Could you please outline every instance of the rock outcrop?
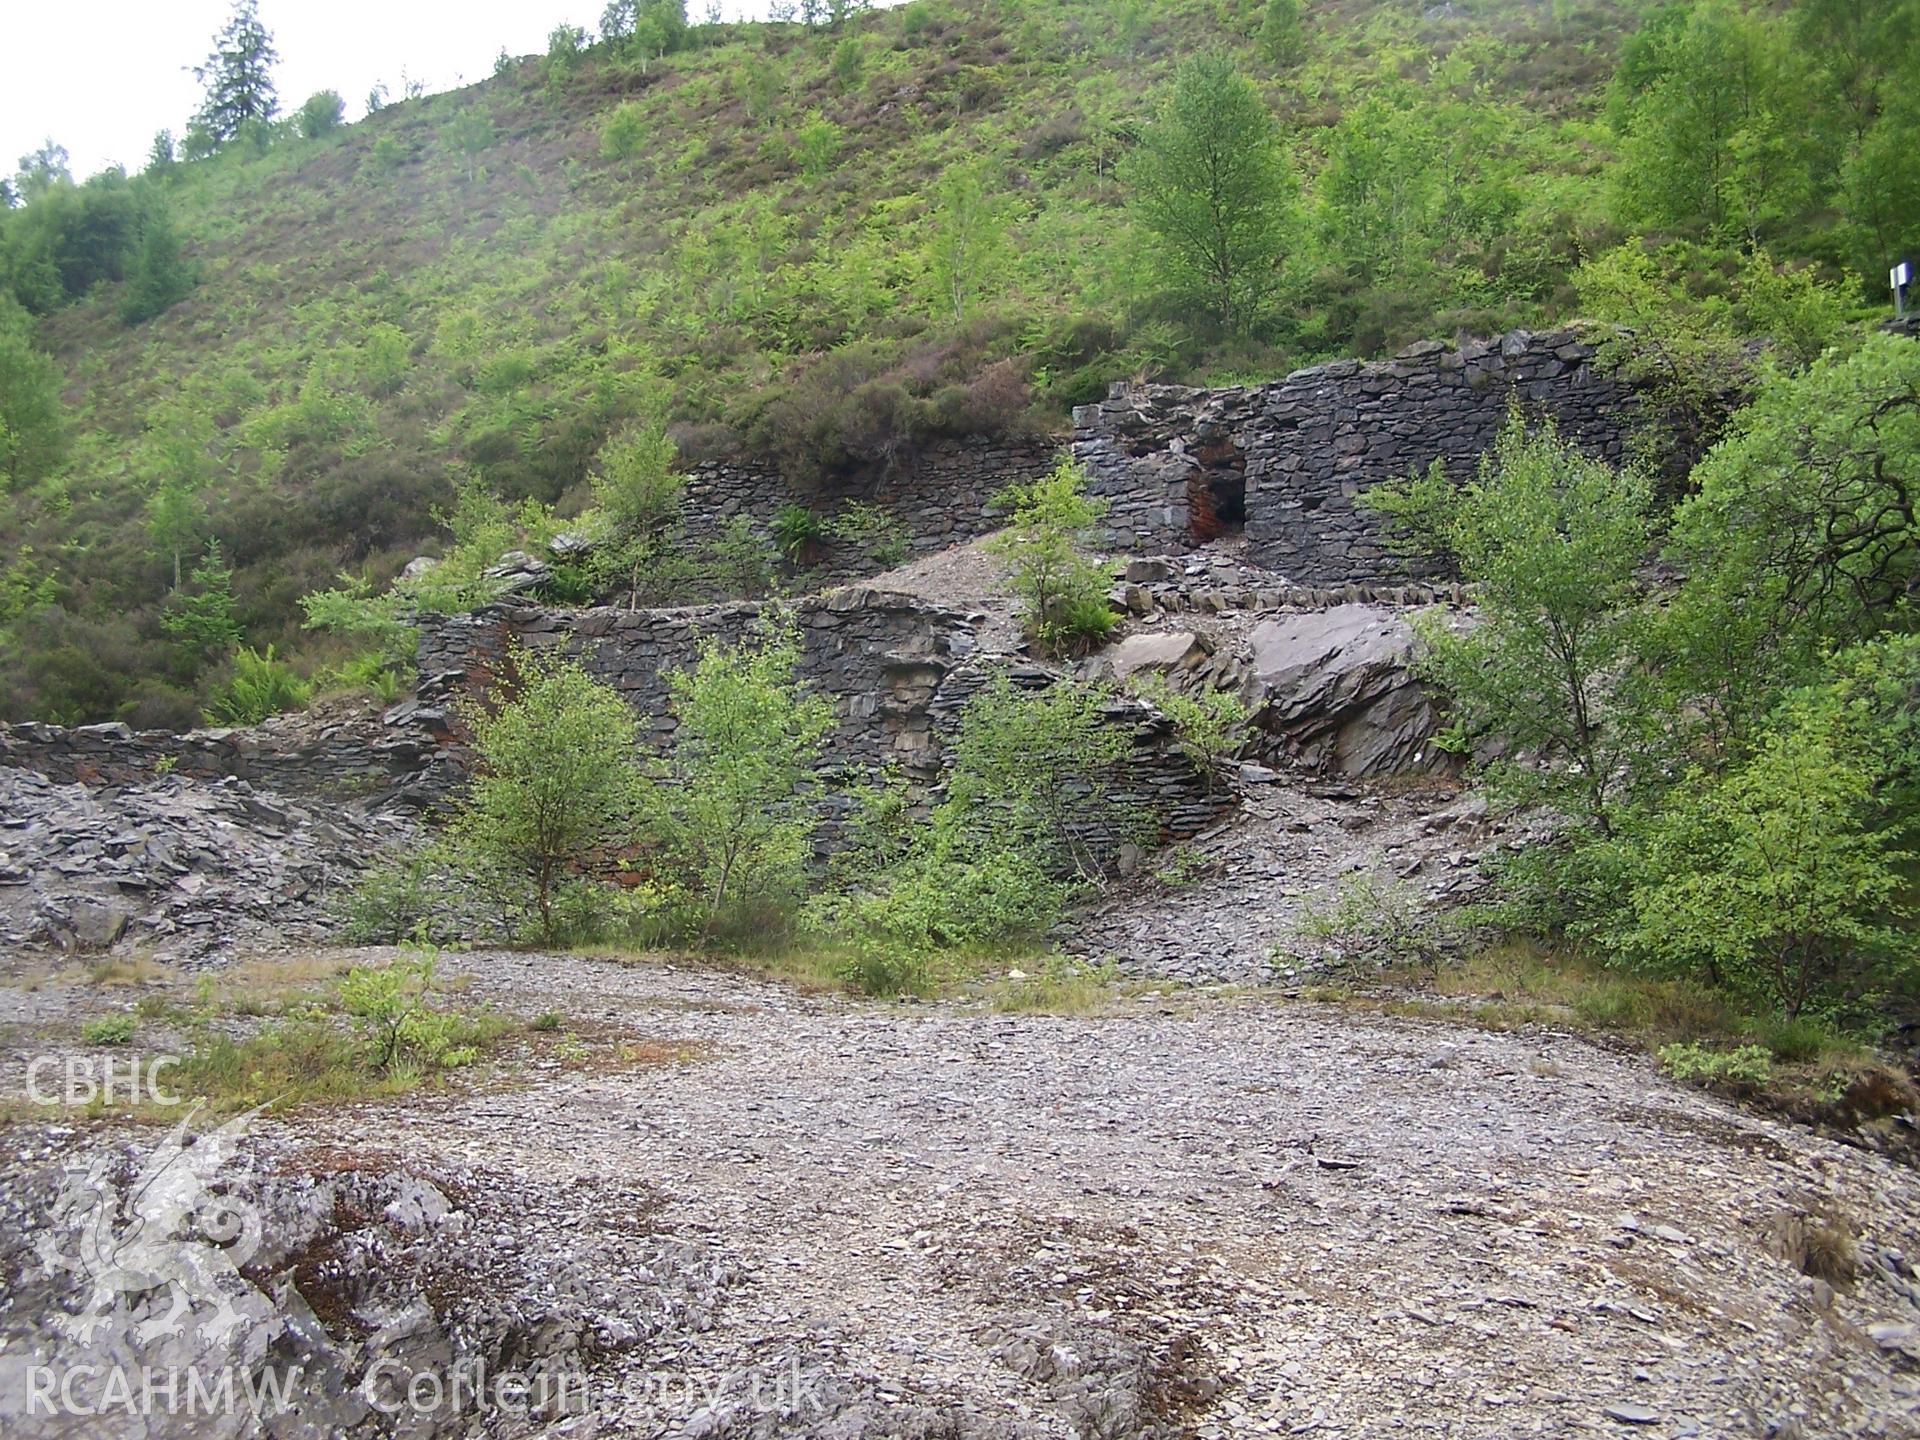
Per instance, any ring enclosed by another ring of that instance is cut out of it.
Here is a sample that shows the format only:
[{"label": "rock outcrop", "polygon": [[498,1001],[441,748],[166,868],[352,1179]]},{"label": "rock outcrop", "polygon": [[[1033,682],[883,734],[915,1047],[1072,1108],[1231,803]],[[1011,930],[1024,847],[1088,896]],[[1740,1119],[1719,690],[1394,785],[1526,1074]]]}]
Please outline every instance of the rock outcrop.
[{"label": "rock outcrop", "polygon": [[[890,764],[921,785],[936,785],[944,774],[947,748],[967,702],[998,673],[1022,688],[1045,688],[1062,674],[1016,654],[988,653],[981,647],[982,617],[933,606],[908,595],[854,586],[802,600],[792,607],[801,638],[800,678],[834,703],[836,724],[827,739],[820,765],[825,778],[861,777]],[[672,737],[668,675],[695,662],[703,638],[737,641],[756,627],[768,608],[755,601],[631,613],[605,608],[571,611],[505,604],[435,621],[422,632],[420,694],[440,712],[457,695],[479,693],[510,670],[515,649],[565,651],[623,695],[643,720],[642,742],[664,749]],[[1123,695],[1104,707],[1109,722],[1129,728],[1128,794],[1160,818],[1163,833],[1176,839],[1197,832],[1233,802],[1231,790],[1212,791],[1173,741],[1171,725],[1144,704]],[[841,802],[829,794],[822,843],[833,846]]]},{"label": "rock outcrop", "polygon": [[1303,765],[1358,778],[1445,767],[1448,757],[1429,742],[1441,721],[1431,693],[1410,671],[1414,639],[1405,613],[1377,606],[1345,605],[1321,611],[1286,614],[1262,621],[1252,630],[1253,668],[1262,699],[1254,724],[1273,738],[1280,755]]}]

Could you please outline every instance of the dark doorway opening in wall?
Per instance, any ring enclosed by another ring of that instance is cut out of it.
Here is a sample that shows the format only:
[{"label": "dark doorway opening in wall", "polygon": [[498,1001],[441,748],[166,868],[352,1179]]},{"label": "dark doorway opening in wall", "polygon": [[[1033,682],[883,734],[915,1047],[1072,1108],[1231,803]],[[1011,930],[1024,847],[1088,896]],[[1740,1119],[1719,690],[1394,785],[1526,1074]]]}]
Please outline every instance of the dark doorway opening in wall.
[{"label": "dark doorway opening in wall", "polygon": [[1201,448],[1194,457],[1198,463],[1188,477],[1187,490],[1190,529],[1194,539],[1203,542],[1239,533],[1246,519],[1245,457],[1236,445],[1224,442]]}]

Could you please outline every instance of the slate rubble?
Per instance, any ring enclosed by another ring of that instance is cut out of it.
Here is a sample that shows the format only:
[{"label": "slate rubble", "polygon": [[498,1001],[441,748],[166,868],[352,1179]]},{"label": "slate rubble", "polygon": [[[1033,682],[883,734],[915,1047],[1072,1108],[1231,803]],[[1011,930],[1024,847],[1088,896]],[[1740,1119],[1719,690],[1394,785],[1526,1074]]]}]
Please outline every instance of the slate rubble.
[{"label": "slate rubble", "polygon": [[1185,983],[1288,984],[1340,968],[1340,959],[1309,943],[1304,927],[1310,912],[1331,913],[1347,887],[1363,877],[1379,887],[1400,887],[1418,908],[1445,909],[1475,897],[1484,883],[1486,859],[1499,847],[1532,837],[1528,829],[1491,820],[1484,802],[1472,796],[1380,796],[1349,786],[1251,766],[1240,809],[1175,851],[1154,855],[1144,871],[1077,911],[1060,939],[1067,950],[1095,962],[1113,961],[1127,975]]},{"label": "slate rubble", "polygon": [[394,816],[367,816],[339,806],[322,809],[274,795],[232,777],[204,781],[179,775],[97,786],[57,783],[32,770],[0,767],[0,945],[35,945],[70,951],[96,951],[122,944],[149,947],[170,957],[202,961],[324,936],[328,927],[325,906],[330,891],[386,848],[411,836],[410,824]]}]

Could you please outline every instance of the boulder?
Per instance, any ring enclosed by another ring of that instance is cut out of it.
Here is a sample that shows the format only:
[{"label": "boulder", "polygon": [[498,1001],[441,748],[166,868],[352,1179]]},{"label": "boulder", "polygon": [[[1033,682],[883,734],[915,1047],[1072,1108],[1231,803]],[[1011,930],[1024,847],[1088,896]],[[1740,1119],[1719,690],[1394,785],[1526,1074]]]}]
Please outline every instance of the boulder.
[{"label": "boulder", "polygon": [[1191,668],[1204,662],[1212,648],[1199,636],[1187,630],[1130,635],[1108,648],[1099,658],[1098,667],[1104,675],[1121,682],[1136,673],[1147,670],[1169,671]]},{"label": "boulder", "polygon": [[482,572],[485,579],[496,581],[498,593],[502,598],[526,594],[539,588],[551,579],[552,573],[550,564],[515,549],[504,554],[498,563]]},{"label": "boulder", "polygon": [[1134,558],[1126,564],[1124,579],[1131,584],[1149,584],[1166,582],[1172,579],[1175,573],[1173,563],[1164,557]]},{"label": "boulder", "polygon": [[81,899],[71,906],[68,934],[74,947],[84,950],[106,950],[112,948],[126,932],[131,918],[126,909],[107,901]]},{"label": "boulder", "polygon": [[1278,739],[1280,749],[1296,762],[1357,778],[1444,767],[1449,758],[1429,743],[1441,720],[1430,693],[1410,671],[1413,636],[1404,614],[1384,607],[1349,603],[1322,611],[1287,615],[1264,621],[1253,630],[1254,669],[1263,699],[1254,723]]}]

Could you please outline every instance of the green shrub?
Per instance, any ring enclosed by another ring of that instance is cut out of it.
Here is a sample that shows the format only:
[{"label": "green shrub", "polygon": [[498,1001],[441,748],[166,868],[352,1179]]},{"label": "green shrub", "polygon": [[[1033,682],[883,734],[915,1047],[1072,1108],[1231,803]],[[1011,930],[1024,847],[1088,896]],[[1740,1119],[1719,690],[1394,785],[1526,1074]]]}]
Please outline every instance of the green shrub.
[{"label": "green shrub", "polygon": [[1659,815],[1649,822],[1640,855],[1645,869],[1631,896],[1631,911],[1612,937],[1628,955],[1661,970],[1700,976],[1765,1008],[1796,1016],[1810,1010],[1872,1008],[1885,987],[1911,976],[1920,957],[1910,874],[1915,855],[1877,823],[1885,773],[1872,749],[1850,734],[1836,693],[1827,690],[1791,703],[1752,759],[1716,779],[1698,770],[1666,797]]},{"label": "green shrub", "polygon": [[1051,614],[1033,627],[1033,634],[1037,648],[1044,654],[1055,656],[1084,655],[1106,643],[1118,620],[1104,592],[1108,576],[1104,570],[1096,570],[1100,592],[1064,596],[1055,605]]},{"label": "green shrub", "polygon": [[1222,763],[1245,743],[1250,711],[1236,693],[1208,687],[1195,694],[1176,689],[1164,675],[1140,671],[1129,682],[1133,691],[1174,723],[1177,743],[1202,777],[1210,794],[1215,788]]},{"label": "green shrub", "polygon": [[410,672],[417,645],[417,631],[401,617],[407,600],[404,585],[383,594],[376,594],[366,576],[341,575],[339,588],[309,593],[301,598],[305,628],[328,631],[373,646],[372,657],[379,667],[401,674]]},{"label": "green shrub", "polygon": [[404,1073],[409,1067],[452,1068],[472,1063],[478,1056],[477,1041],[485,1036],[486,1024],[442,1007],[436,979],[436,952],[431,947],[417,948],[413,956],[381,967],[355,967],[339,980],[337,988],[342,1009],[355,1022],[366,1064],[378,1073]]},{"label": "green shrub", "polygon": [[676,447],[663,424],[654,419],[625,428],[604,444],[588,476],[596,505],[607,532],[589,562],[595,589],[621,584],[627,589],[630,604],[669,602],[688,585],[691,576],[677,572],[687,569],[673,531],[683,501],[686,479],[676,466]]},{"label": "green shrub", "polygon": [[1297,64],[1305,52],[1300,0],[1267,0],[1258,39],[1263,53],[1276,64],[1286,66]]},{"label": "green shrub", "polygon": [[1356,498],[1357,507],[1381,520],[1387,550],[1402,559],[1433,562],[1451,581],[1460,578],[1459,558],[1454,549],[1450,533],[1460,518],[1461,490],[1447,477],[1444,460],[1435,458],[1425,472],[1411,471],[1404,479],[1376,484]]},{"label": "green shrub", "polygon": [[1111,695],[1104,688],[1064,680],[1037,691],[1020,690],[1002,673],[969,701],[953,744],[946,805],[964,829],[991,842],[989,849],[1018,850],[1047,873],[1092,881],[1104,872],[1106,848],[1144,839],[1154,828],[1155,819],[1129,792],[1125,763],[1133,751],[1130,727],[1109,722],[1105,711]]},{"label": "green shrub", "polygon": [[1429,970],[1458,948],[1465,927],[1461,917],[1440,910],[1399,882],[1383,885],[1371,875],[1361,873],[1344,882],[1332,906],[1307,906],[1297,923],[1298,934],[1327,959],[1378,966],[1409,965]]},{"label": "green shrub", "polygon": [[379,395],[390,395],[400,389],[411,366],[412,340],[398,325],[382,321],[369,326],[362,340],[352,353],[351,366],[356,382]]},{"label": "green shrub", "polygon": [[1656,1054],[1661,1070],[1672,1079],[1710,1085],[1719,1084],[1764,1085],[1773,1078],[1772,1057],[1764,1045],[1747,1045],[1728,1050],[1717,1050],[1695,1043],[1677,1043],[1662,1047]]},{"label": "green shrub", "polygon": [[375,176],[382,177],[393,174],[407,158],[407,152],[402,143],[394,135],[381,135],[374,140],[363,163],[363,170]]},{"label": "green shrub", "polygon": [[981,951],[1040,938],[1057,922],[1074,887],[1037,867],[1032,858],[1016,848],[994,845],[993,839],[969,834],[959,815],[939,814],[903,857],[859,888],[818,898],[809,909],[810,925],[830,940],[852,944],[865,964],[876,954],[882,964],[943,950]]},{"label": "green shrub", "polygon": [[641,775],[633,758],[636,719],[621,696],[570,659],[517,650],[510,659],[516,677],[507,695],[490,709],[471,704],[465,712],[479,764],[449,827],[455,846],[482,866],[515,878],[530,896],[543,944],[553,945],[561,933],[556,901],[564,886],[594,852],[624,840],[640,797]]},{"label": "green shrub", "polygon": [[434,916],[442,911],[447,901],[449,880],[439,854],[424,847],[381,858],[360,873],[346,891],[337,906],[340,939],[349,944],[393,944],[429,938]]},{"label": "green shrub", "polygon": [[35,346],[33,322],[27,312],[0,288],[0,480],[9,491],[27,488],[57,471],[68,450],[68,422],[61,403],[63,375],[59,364]]},{"label": "green shrub", "polygon": [[1162,863],[1154,870],[1154,877],[1162,884],[1173,889],[1186,888],[1212,873],[1218,862],[1211,860],[1201,852],[1187,845],[1177,845],[1164,852]]},{"label": "green shrub", "polygon": [[600,146],[603,157],[610,160],[630,160],[639,155],[644,147],[648,134],[644,108],[636,102],[626,101],[615,107],[602,122],[600,132]]},{"label": "green shrub", "polygon": [[861,81],[865,64],[865,43],[859,36],[849,36],[838,43],[832,52],[831,71],[835,87],[844,93],[854,89]]},{"label": "green shrub", "polygon": [[139,239],[127,265],[127,282],[119,313],[126,324],[138,324],[164,313],[189,294],[198,280],[198,270],[183,257],[181,241],[168,208],[156,199],[147,204]]},{"label": "green shrub", "polygon": [[996,500],[1011,511],[1009,528],[986,544],[989,552],[1007,564],[1030,638],[1043,653],[1068,655],[1104,639],[1114,622],[1107,599],[1112,572],[1081,550],[1082,540],[1105,513],[1105,503],[1085,496],[1085,475],[1072,460],[1063,460],[1050,475],[1006,488]]},{"label": "green shrub", "polygon": [[790,616],[769,616],[757,633],[734,645],[712,637],[702,643],[694,666],[668,676],[675,722],[673,749],[660,784],[653,789],[643,821],[644,832],[663,852],[705,939],[770,939],[786,928],[797,905],[816,820],[809,801],[817,782],[813,766],[834,719],[832,702],[810,692],[799,680],[800,635]]},{"label": "green shrub", "polygon": [[617,536],[659,535],[679,516],[687,478],[676,467],[676,446],[662,423],[655,419],[624,427],[602,446],[589,476],[596,507]]},{"label": "green shrub", "polygon": [[817,182],[830,173],[840,152],[842,137],[839,126],[816,114],[796,130],[793,143],[794,158],[803,178],[810,182]]},{"label": "green shrub", "polygon": [[1103,690],[1063,682],[1037,694],[1015,690],[1003,674],[969,702],[953,745],[947,792],[923,824],[913,820],[911,795],[896,781],[860,791],[848,849],[838,861],[836,883],[808,906],[807,924],[830,942],[852,945],[862,964],[884,968],[943,951],[984,951],[1040,938],[1056,923],[1069,899],[1102,873],[1103,847],[1145,838],[1152,819],[1126,791],[1122,765],[1132,746],[1126,728],[1105,722]]},{"label": "green shrub", "polygon": [[841,966],[842,979],[862,993],[876,997],[926,996],[933,993],[937,985],[936,968],[926,952],[875,938],[862,945]]},{"label": "green shrub", "polygon": [[311,140],[333,133],[344,125],[344,101],[336,91],[324,90],[312,95],[301,105],[294,118],[296,126],[302,137]]},{"label": "green shrub", "polygon": [[1753,1026],[1756,1039],[1779,1061],[1789,1063],[1817,1060],[1830,1051],[1843,1047],[1844,1042],[1826,1021],[1805,1015],[1766,1017]]},{"label": "green shrub", "polygon": [[399,696],[405,684],[402,676],[383,654],[373,651],[344,660],[325,672],[321,680],[325,688],[363,693],[386,704],[392,704]]},{"label": "green shrub", "polygon": [[583,61],[588,38],[587,33],[582,27],[562,22],[550,32],[543,67],[546,80],[549,86],[557,88],[577,71]]},{"label": "green shrub", "polygon": [[472,609],[499,597],[500,585],[485,573],[509,550],[541,551],[561,527],[549,508],[529,499],[513,505],[493,493],[474,473],[459,467],[453,471],[454,504],[435,515],[451,533],[446,553],[438,562],[377,593],[366,576],[341,575],[339,588],[307,594],[300,599],[307,628],[326,630],[377,647],[389,666],[401,675],[411,671],[418,639],[413,620],[418,614],[450,614]]},{"label": "green shrub", "polygon": [[556,889],[552,906],[552,944],[564,947],[591,945],[623,938],[629,927],[629,917],[622,903],[624,896],[616,886],[585,878],[574,878],[563,883]]},{"label": "green shrub", "polygon": [[218,541],[208,540],[205,552],[190,574],[188,587],[176,588],[161,618],[161,626],[196,662],[227,654],[239,647],[243,635],[235,617],[230,568],[226,565]]},{"label": "green shrub", "polygon": [[1632,603],[1651,534],[1649,487],[1643,478],[1594,460],[1548,423],[1532,432],[1516,404],[1479,472],[1438,526],[1479,600],[1479,624],[1462,634],[1437,614],[1418,617],[1422,673],[1448,691],[1466,728],[1495,737],[1508,757],[1485,767],[1489,782],[1516,801],[1544,801],[1603,836],[1612,833],[1644,742],[1615,696],[1619,674],[1628,669],[1643,629]]},{"label": "green shrub", "polygon": [[100,1017],[85,1023],[82,1029],[82,1039],[86,1044],[100,1046],[125,1046],[131,1043],[136,1029],[136,1017],[129,1013]]}]

